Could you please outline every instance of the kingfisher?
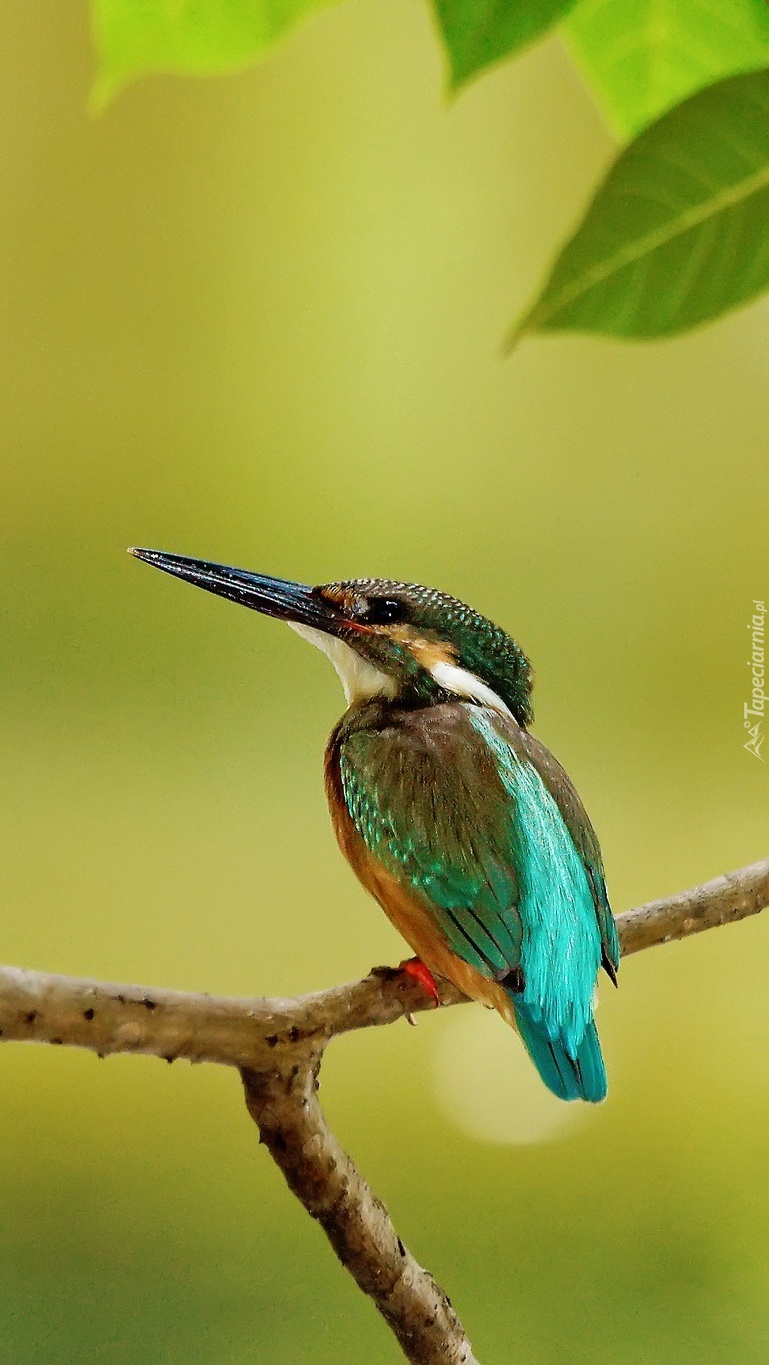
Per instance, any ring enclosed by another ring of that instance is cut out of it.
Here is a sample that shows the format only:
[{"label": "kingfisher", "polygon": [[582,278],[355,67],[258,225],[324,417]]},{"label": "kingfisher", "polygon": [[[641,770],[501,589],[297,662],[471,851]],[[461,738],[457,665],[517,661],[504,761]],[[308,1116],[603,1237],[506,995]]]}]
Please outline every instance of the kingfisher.
[{"label": "kingfisher", "polygon": [[329,656],[342,682],[348,708],[332,732],[325,754],[325,787],[339,848],[416,956],[402,965],[441,1003],[435,977],[444,977],[470,998],[494,1009],[517,1031],[544,1084],[560,1099],[599,1102],[606,1096],[606,1073],[593,1013],[597,979],[601,966],[616,986],[620,942],[608,898],[598,839],[572,782],[548,749],[530,733],[532,670],[524,651],[505,631],[457,599],[438,590],[395,580],[363,578],[311,586],[184,556],[135,547],[130,553],[159,569],[217,595],[283,621]]}]

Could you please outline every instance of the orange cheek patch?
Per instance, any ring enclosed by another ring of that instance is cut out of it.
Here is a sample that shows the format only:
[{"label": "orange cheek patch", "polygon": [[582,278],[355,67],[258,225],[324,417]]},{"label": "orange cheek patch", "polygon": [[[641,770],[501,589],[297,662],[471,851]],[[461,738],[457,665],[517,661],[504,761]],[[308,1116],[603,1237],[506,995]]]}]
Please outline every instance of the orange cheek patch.
[{"label": "orange cheek patch", "polygon": [[393,631],[394,637],[402,639],[414,658],[426,671],[431,672],[433,668],[441,664],[455,665],[457,660],[457,654],[452,646],[440,641],[427,639],[418,635],[407,627],[400,627],[397,634]]}]

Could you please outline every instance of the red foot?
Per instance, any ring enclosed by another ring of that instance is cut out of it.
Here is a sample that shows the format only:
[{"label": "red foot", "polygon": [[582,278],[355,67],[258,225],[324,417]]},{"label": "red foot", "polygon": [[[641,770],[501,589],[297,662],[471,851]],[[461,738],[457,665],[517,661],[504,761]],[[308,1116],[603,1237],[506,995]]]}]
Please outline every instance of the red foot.
[{"label": "red foot", "polygon": [[437,1008],[441,1003],[440,994],[435,980],[430,970],[420,958],[414,957],[400,963],[400,970],[417,980],[427,994],[432,995]]}]

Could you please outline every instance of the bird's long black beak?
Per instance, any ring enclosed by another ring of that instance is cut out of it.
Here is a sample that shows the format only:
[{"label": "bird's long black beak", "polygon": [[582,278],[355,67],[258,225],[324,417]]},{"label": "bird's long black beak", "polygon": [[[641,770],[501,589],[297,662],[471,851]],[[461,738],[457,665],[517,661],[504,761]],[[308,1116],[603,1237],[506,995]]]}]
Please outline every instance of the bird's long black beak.
[{"label": "bird's long black beak", "polygon": [[143,548],[131,548],[130,554],[169,574],[189,582],[212,593],[265,614],[288,622],[306,625],[333,635],[346,624],[344,616],[333,604],[307,585],[261,575],[229,566]]}]

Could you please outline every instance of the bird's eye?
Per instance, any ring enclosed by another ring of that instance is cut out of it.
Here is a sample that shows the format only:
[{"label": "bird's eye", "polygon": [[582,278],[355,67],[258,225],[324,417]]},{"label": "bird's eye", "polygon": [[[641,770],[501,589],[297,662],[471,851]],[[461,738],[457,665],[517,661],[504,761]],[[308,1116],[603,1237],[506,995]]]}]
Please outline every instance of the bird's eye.
[{"label": "bird's eye", "polygon": [[377,597],[368,599],[363,614],[366,624],[381,625],[393,623],[404,619],[405,613],[404,604],[396,599],[384,597]]}]

